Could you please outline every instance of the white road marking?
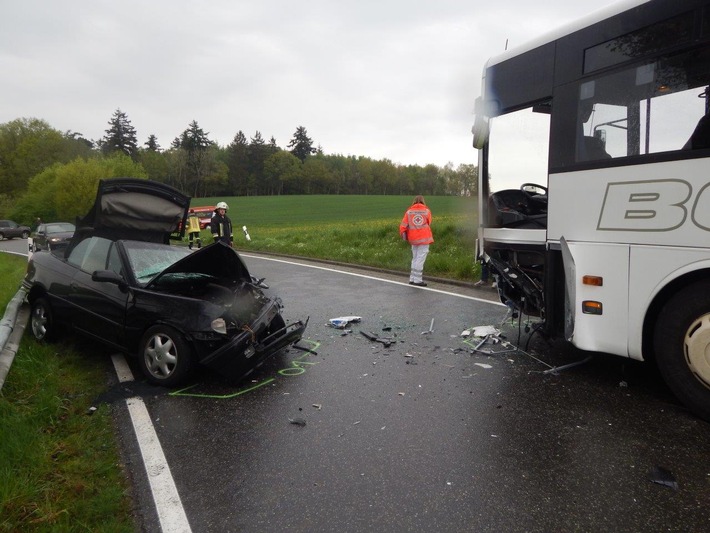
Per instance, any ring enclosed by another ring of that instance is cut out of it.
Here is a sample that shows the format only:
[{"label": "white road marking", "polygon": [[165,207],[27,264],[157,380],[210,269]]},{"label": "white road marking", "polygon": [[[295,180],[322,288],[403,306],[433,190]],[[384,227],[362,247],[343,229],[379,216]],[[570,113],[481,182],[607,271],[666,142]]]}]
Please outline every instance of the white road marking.
[{"label": "white road marking", "polygon": [[[127,405],[145,467],[160,523],[162,532],[167,533],[190,533],[191,529],[169,467],[148,411],[142,399],[137,396],[126,400]],[[122,354],[113,354],[112,359],[117,376],[120,382],[133,381],[133,376]]]},{"label": "white road marking", "polygon": [[[316,269],[368,279],[405,286],[409,286],[408,282],[403,282],[385,279],[374,276],[367,275],[345,271],[332,268],[300,263],[295,261],[285,260],[262,256],[252,255],[244,253],[240,253],[241,256],[257,259],[295,265],[303,267]],[[496,305],[506,307],[500,302],[455,293],[427,287],[411,287],[438,293],[488,304]]]}]

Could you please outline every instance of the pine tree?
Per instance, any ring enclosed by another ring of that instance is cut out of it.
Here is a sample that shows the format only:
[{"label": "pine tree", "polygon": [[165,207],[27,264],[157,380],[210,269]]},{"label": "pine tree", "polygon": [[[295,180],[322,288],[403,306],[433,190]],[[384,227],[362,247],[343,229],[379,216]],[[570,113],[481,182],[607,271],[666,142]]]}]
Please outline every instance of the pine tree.
[{"label": "pine tree", "polygon": [[157,152],[161,152],[161,148],[157,142],[157,138],[154,134],[150,134],[148,138],[147,142],[143,144],[145,145],[148,151]]},{"label": "pine tree", "polygon": [[267,146],[260,132],[256,131],[255,135],[250,139],[249,150],[249,165],[248,194],[259,194],[263,191],[259,190],[263,180],[263,168],[266,157],[268,157]]},{"label": "pine tree", "polygon": [[303,162],[304,162],[307,157],[315,152],[312,139],[309,138],[305,127],[299,126],[294,134],[293,139],[289,142],[288,147],[291,148],[291,153]]},{"label": "pine tree", "polygon": [[101,139],[101,149],[104,154],[110,154],[116,152],[120,152],[125,154],[135,160],[138,153],[136,132],[126,114],[117,108],[109,122],[110,129],[105,130],[106,135]]},{"label": "pine tree", "polygon": [[202,187],[205,176],[210,172],[213,165],[213,158],[210,154],[209,149],[213,146],[213,142],[208,138],[208,133],[204,132],[199,126],[197,122],[193,120],[185,131],[172,142],[172,149],[184,155],[179,159],[182,163],[180,170],[181,174],[185,176],[183,187],[192,191],[193,196],[197,196]]},{"label": "pine tree", "polygon": [[247,139],[244,133],[240,130],[235,136],[233,140],[227,147],[228,185],[231,195],[242,195],[246,194],[246,190],[248,177],[249,151],[249,147]]}]

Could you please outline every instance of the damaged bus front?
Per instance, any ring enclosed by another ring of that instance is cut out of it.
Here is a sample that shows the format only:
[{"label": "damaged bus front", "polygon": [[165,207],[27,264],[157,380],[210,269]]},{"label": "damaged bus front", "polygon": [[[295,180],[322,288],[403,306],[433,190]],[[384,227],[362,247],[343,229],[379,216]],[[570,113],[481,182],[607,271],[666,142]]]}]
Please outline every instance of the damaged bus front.
[{"label": "damaged bus front", "polygon": [[710,1],[632,0],[611,6],[537,41],[491,59],[484,68],[481,97],[477,101],[473,144],[479,151],[479,254],[495,276],[501,300],[521,314],[540,318],[536,327],[550,337],[563,337],[580,349],[654,361],[671,389],[692,411],[710,420],[710,180],[707,173],[710,155]]}]

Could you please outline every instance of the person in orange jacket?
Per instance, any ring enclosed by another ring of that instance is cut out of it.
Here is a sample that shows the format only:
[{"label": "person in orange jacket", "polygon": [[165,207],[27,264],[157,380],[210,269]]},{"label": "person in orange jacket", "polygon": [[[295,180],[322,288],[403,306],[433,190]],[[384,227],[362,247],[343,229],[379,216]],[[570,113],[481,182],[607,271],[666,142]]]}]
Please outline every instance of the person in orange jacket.
[{"label": "person in orange jacket", "polygon": [[434,242],[431,227],[432,215],[422,195],[417,195],[414,200],[411,206],[405,213],[400,225],[400,234],[403,240],[407,241],[411,244],[412,250],[412,257],[409,284],[424,287],[428,285],[422,279],[424,264],[429,251],[429,245]]}]

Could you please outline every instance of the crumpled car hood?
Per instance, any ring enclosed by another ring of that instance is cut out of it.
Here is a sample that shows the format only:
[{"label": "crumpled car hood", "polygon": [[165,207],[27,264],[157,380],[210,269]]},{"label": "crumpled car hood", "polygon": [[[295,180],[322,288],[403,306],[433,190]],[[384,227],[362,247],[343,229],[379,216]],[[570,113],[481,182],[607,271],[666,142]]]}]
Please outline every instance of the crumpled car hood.
[{"label": "crumpled car hood", "polygon": [[218,242],[197,250],[164,270],[150,281],[146,288],[150,288],[159,284],[162,277],[169,274],[188,273],[199,273],[233,281],[251,281],[251,276],[246,266],[237,252],[223,242]]}]

